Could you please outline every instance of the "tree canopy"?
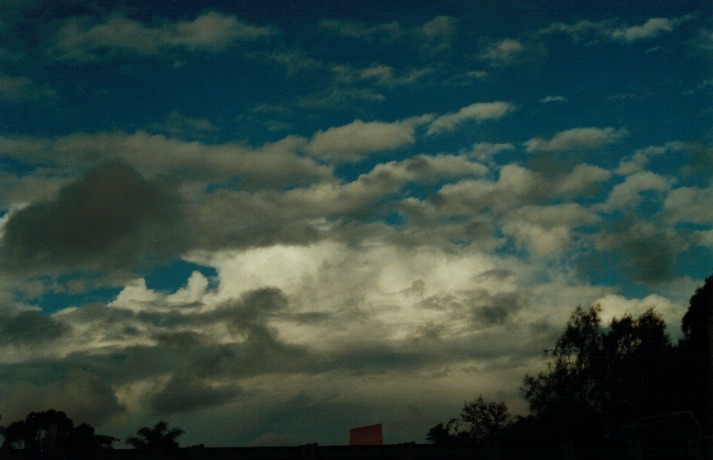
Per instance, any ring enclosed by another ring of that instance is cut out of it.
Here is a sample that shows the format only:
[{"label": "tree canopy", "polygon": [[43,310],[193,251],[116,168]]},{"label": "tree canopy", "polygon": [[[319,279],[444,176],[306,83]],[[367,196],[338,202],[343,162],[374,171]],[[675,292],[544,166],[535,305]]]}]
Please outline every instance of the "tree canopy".
[{"label": "tree canopy", "polygon": [[152,427],[142,427],[137,432],[137,436],[131,437],[126,440],[126,443],[137,449],[156,451],[164,451],[179,448],[179,444],[176,439],[185,433],[181,428],[173,428],[168,431],[168,424],[164,421],[160,421]]},{"label": "tree canopy", "polygon": [[504,403],[491,401],[480,395],[476,400],[464,403],[460,418],[451,420],[445,424],[439,424],[431,428],[427,435],[427,439],[434,444],[477,443],[497,438],[506,432],[513,420],[512,416]]},{"label": "tree canopy", "polygon": [[587,309],[578,306],[572,313],[563,332],[551,349],[545,351],[547,361],[545,369],[537,374],[524,376],[521,390],[530,407],[530,416],[517,418],[510,416],[504,403],[489,402],[481,396],[473,402],[465,405],[460,417],[435,426],[428,431],[427,439],[434,443],[480,441],[500,436],[536,439],[571,439],[585,442],[599,440],[617,433],[629,423],[648,417],[685,412],[692,414],[704,433],[710,433],[713,426],[713,275],[692,295],[681,325],[683,336],[675,346],[666,332],[666,325],[662,317],[652,308],[637,317],[628,314],[613,319],[607,326],[601,324],[601,306],[595,305]]},{"label": "tree canopy", "polygon": [[73,421],[63,411],[51,410],[29,413],[24,420],[16,421],[1,429],[4,437],[2,449],[16,449],[37,450],[60,449],[71,451],[83,451],[112,448],[112,443],[117,440],[110,436],[96,434],[95,429],[87,423],[83,423],[75,427]]}]

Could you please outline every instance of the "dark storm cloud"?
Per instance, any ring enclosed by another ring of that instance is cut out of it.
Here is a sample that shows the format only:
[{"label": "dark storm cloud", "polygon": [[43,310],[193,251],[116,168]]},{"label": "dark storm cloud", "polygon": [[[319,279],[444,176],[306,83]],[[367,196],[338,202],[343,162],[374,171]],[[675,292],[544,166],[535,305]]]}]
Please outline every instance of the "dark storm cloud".
[{"label": "dark storm cloud", "polygon": [[284,310],[288,307],[288,300],[284,293],[279,289],[275,288],[259,288],[245,293],[236,301],[223,304],[216,310],[215,315],[232,323],[238,326],[242,325],[262,323],[272,315]]},{"label": "dark storm cloud", "polygon": [[630,279],[647,284],[653,284],[671,279],[674,275],[674,267],[677,251],[667,232],[657,232],[649,234],[639,234],[635,233],[622,235],[620,248],[627,257],[623,262],[621,266],[624,272]]},{"label": "dark storm cloud", "polygon": [[[483,289],[476,290],[442,296],[433,296],[425,299],[417,304],[421,308],[444,311],[448,311],[452,318],[471,318],[477,326],[493,326],[502,325],[508,322],[512,314],[522,309],[525,303],[522,293],[514,292],[493,293]],[[511,275],[505,270],[494,270],[480,275],[486,278],[492,277],[503,278]]]},{"label": "dark storm cloud", "polygon": [[70,327],[67,324],[34,310],[22,312],[11,316],[0,317],[0,344],[19,345],[36,345],[50,342],[59,338],[69,331]]},{"label": "dark storm cloud", "polygon": [[150,402],[151,408],[158,414],[169,414],[193,411],[227,403],[241,393],[240,389],[232,385],[223,385],[213,386],[194,378],[174,376],[167,384],[151,397]]},{"label": "dark storm cloud", "polygon": [[507,323],[512,313],[516,312],[522,308],[524,301],[522,295],[516,292],[491,294],[486,291],[480,291],[476,296],[478,301],[481,305],[475,308],[474,315],[477,322],[486,326],[495,325],[501,325]]},{"label": "dark storm cloud", "polygon": [[658,226],[651,222],[643,220],[634,215],[629,215],[612,225],[610,232],[600,234],[597,238],[597,245],[601,252],[580,257],[581,269],[595,274],[597,268],[601,271],[616,269],[629,280],[638,283],[652,285],[671,280],[675,275],[674,269],[677,259],[677,255],[686,249],[687,244],[684,237],[662,226]]},{"label": "dark storm cloud", "polygon": [[149,258],[175,257],[185,244],[183,227],[184,217],[181,199],[169,185],[159,180],[147,180],[125,162],[116,160],[107,162],[91,170],[81,179],[62,188],[54,200],[33,204],[11,215],[5,227],[5,233],[0,250],[7,269],[23,269],[35,272],[56,269],[71,271],[110,268],[130,268]]},{"label": "dark storm cloud", "polygon": [[91,424],[99,424],[122,412],[126,409],[120,402],[107,377],[97,373],[82,370],[65,362],[47,361],[0,365],[0,373],[3,382],[0,388],[0,398],[3,402],[3,420],[13,421],[24,417],[31,411],[51,409],[64,411],[77,422],[87,421]]}]

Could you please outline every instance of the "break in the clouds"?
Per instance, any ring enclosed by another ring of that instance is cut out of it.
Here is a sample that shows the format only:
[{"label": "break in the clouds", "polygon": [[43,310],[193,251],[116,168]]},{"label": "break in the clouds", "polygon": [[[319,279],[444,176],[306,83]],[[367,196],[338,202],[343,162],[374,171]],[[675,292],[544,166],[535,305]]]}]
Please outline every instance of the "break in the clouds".
[{"label": "break in the clouds", "polygon": [[541,350],[551,347],[574,307],[601,303],[605,319],[657,308],[675,341],[688,297],[709,273],[713,246],[710,53],[712,25],[705,2],[655,3],[634,11],[615,5],[554,9],[533,1],[479,4],[463,1],[404,7],[369,0],[356,10],[342,1],[305,4],[178,1],[135,8],[122,1],[96,2],[0,1],[0,67],[0,307],[0,397],[4,422],[17,420],[33,410],[58,409],[121,440],[161,418],[186,430],[184,443],[220,446],[276,443],[346,444],[349,428],[382,422],[387,442],[423,441],[429,428],[456,415],[463,401],[482,394],[524,414],[528,411],[519,389],[523,376],[543,369]]}]

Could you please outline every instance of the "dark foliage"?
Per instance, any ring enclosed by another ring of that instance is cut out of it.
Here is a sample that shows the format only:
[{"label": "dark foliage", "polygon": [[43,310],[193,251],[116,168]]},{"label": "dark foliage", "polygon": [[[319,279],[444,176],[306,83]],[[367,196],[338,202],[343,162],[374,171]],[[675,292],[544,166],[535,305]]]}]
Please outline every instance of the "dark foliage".
[{"label": "dark foliage", "polygon": [[677,414],[692,414],[704,434],[709,434],[713,428],[713,275],[691,297],[689,307],[682,320],[683,338],[674,346],[666,333],[664,320],[652,308],[636,318],[629,315],[613,319],[607,327],[601,324],[600,307],[595,305],[588,309],[577,307],[569,319],[564,332],[546,354],[549,359],[545,370],[535,375],[526,375],[521,389],[530,406],[531,415],[525,417],[511,418],[504,404],[489,403],[481,398],[465,406],[460,418],[435,426],[428,431],[427,439],[435,444],[467,443],[499,438],[520,446],[553,443],[566,439],[583,444],[599,445],[605,439],[612,439],[641,420],[659,420]]},{"label": "dark foliage", "polygon": [[464,403],[460,418],[451,420],[445,424],[439,424],[431,428],[427,435],[427,439],[434,444],[447,445],[468,443],[475,444],[497,439],[503,436],[513,422],[513,418],[509,412],[505,403],[486,400],[481,394],[476,400]]},{"label": "dark foliage", "polygon": [[676,393],[676,404],[679,409],[692,411],[705,433],[710,433],[713,429],[713,276],[709,276],[705,281],[704,285],[698,288],[689,301],[689,307],[682,319],[682,329],[684,336],[679,342],[675,352],[675,364],[676,379],[679,383],[680,391]]},{"label": "dark foliage", "polygon": [[164,421],[160,421],[152,427],[142,427],[137,432],[137,436],[128,438],[126,443],[130,445],[136,449],[147,450],[158,452],[175,449],[179,448],[179,444],[176,440],[185,432],[179,428],[174,428],[168,431],[168,424]]},{"label": "dark foliage", "polygon": [[42,412],[32,412],[23,420],[13,422],[1,430],[4,437],[3,449],[20,449],[37,451],[60,450],[67,452],[83,452],[104,449],[110,449],[116,439],[110,436],[96,434],[95,429],[87,423],[83,423],[75,427],[73,421],[63,412],[50,409]]}]

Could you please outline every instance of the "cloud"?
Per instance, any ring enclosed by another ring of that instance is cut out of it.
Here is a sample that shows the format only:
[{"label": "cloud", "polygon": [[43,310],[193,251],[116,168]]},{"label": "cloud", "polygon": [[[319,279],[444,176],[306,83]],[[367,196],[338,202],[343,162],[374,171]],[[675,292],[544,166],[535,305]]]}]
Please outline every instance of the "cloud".
[{"label": "cloud", "polygon": [[51,55],[59,59],[80,61],[95,60],[121,53],[153,56],[167,50],[180,49],[189,51],[220,52],[232,43],[250,41],[273,35],[277,32],[271,27],[252,26],[240,21],[234,16],[228,16],[212,11],[201,14],[191,21],[166,22],[154,27],[121,15],[116,15],[100,20],[86,16],[68,18],[59,28],[49,51]]},{"label": "cloud", "polygon": [[169,185],[157,180],[146,180],[133,168],[121,161],[111,161],[91,170],[81,179],[63,187],[55,198],[49,201],[35,203],[13,213],[5,225],[1,251],[5,261],[5,270],[21,269],[41,272],[49,268],[73,271],[100,268],[132,267],[151,257],[175,257],[185,247],[184,232],[184,212],[181,199]]},{"label": "cloud", "polygon": [[629,215],[618,222],[610,224],[611,231],[601,232],[594,237],[596,248],[607,257],[609,266],[613,266],[620,270],[624,276],[633,281],[647,285],[654,285],[671,280],[674,276],[674,266],[678,255],[684,248],[681,241],[670,229],[660,226],[653,222],[638,220]]},{"label": "cloud", "polygon": [[[14,366],[14,374],[11,378],[5,377],[3,386],[0,390],[0,395],[7,403],[3,410],[3,417],[11,421],[23,419],[32,411],[51,409],[64,411],[77,423],[87,422],[95,426],[101,425],[111,418],[123,413],[125,408],[119,401],[112,387],[98,376],[77,368],[64,368],[52,362],[35,363],[29,362]],[[47,366],[44,372],[38,372],[34,367],[43,364]],[[53,375],[53,371],[62,376]]]},{"label": "cloud", "polygon": [[192,377],[181,377],[173,376],[164,386],[151,396],[149,403],[156,414],[167,415],[185,412],[191,412],[229,403],[233,399],[240,394],[240,389],[231,384],[214,385],[204,382]]},{"label": "cloud", "polygon": [[598,186],[609,179],[613,175],[610,171],[600,167],[584,163],[581,163],[574,167],[571,171],[556,178],[553,185],[553,190],[555,195],[576,196],[589,194]]},{"label": "cloud", "polygon": [[0,317],[0,343],[13,346],[24,346],[28,347],[42,344],[46,345],[58,339],[70,331],[70,326],[60,320],[47,316],[36,310],[28,310],[6,316]]},{"label": "cloud", "polygon": [[315,109],[322,109],[329,110],[342,109],[346,107],[353,107],[354,103],[359,102],[383,102],[387,99],[383,94],[368,88],[351,88],[333,87],[328,89],[316,92],[303,97],[296,103],[300,108]]},{"label": "cloud", "polygon": [[54,101],[58,94],[49,86],[35,83],[32,79],[22,76],[13,76],[0,74],[0,101],[14,103],[24,103],[39,102],[46,103]]},{"label": "cloud", "polygon": [[641,149],[637,149],[634,154],[621,160],[617,169],[617,174],[628,175],[638,172],[643,172],[645,167],[649,162],[653,158],[664,154],[684,152],[687,147],[685,143],[678,141],[673,141],[657,146],[651,146]]},{"label": "cloud", "polygon": [[515,210],[507,215],[502,226],[503,232],[514,239],[515,243],[520,247],[527,249],[531,254],[537,257],[559,257],[566,252],[577,227],[585,225],[592,225],[601,222],[601,218],[593,211],[589,210],[578,204],[569,203],[560,205],[544,206],[528,206]]},{"label": "cloud", "polygon": [[547,50],[541,42],[528,38],[508,38],[496,40],[490,39],[482,39],[479,43],[479,50],[476,59],[487,62],[491,66],[495,68],[502,68],[514,65],[535,64],[547,54]]},{"label": "cloud", "polygon": [[421,26],[418,32],[424,39],[422,43],[424,48],[431,53],[438,53],[447,50],[451,45],[456,35],[458,24],[455,18],[447,16],[438,16],[427,22]]},{"label": "cloud", "polygon": [[671,32],[681,24],[692,19],[692,15],[669,18],[664,17],[652,18],[647,19],[643,24],[634,26],[625,26],[619,25],[617,20],[611,19],[599,21],[583,20],[571,24],[561,23],[554,23],[547,27],[539,30],[539,34],[563,33],[568,35],[576,42],[588,39],[587,44],[593,44],[602,39],[612,40],[627,43],[654,38],[663,33]]},{"label": "cloud", "polygon": [[511,64],[525,52],[525,45],[520,41],[516,39],[511,39],[510,38],[490,43],[484,47],[484,48],[480,55],[480,58],[488,61],[493,65],[504,64]]},{"label": "cloud", "polygon": [[514,145],[507,143],[500,143],[496,144],[487,142],[474,143],[470,150],[463,150],[461,153],[474,158],[479,161],[483,161],[484,162],[490,160],[497,154],[502,152],[511,151],[515,149]]},{"label": "cloud", "polygon": [[396,21],[390,23],[370,24],[354,21],[344,21],[331,19],[319,21],[318,27],[323,31],[339,35],[346,38],[355,39],[371,42],[378,42],[382,44],[391,44],[405,41],[418,44],[420,49],[428,53],[443,52],[451,46],[457,31],[457,20],[449,16],[437,16],[419,26],[407,27]]},{"label": "cloud", "polygon": [[670,189],[672,180],[647,171],[636,173],[627,177],[624,182],[614,186],[610,192],[607,201],[600,208],[605,211],[622,210],[626,210],[636,208],[644,199],[644,192],[658,192],[659,200],[663,199],[659,196]]},{"label": "cloud", "polygon": [[207,119],[201,118],[196,118],[188,117],[174,111],[170,113],[165,120],[152,125],[150,130],[166,134],[174,138],[188,138],[192,139],[199,138],[215,133],[218,129],[213,123]]},{"label": "cloud", "polygon": [[498,101],[499,102],[479,103],[475,103],[462,108],[457,112],[450,113],[437,117],[430,125],[427,131],[428,135],[438,134],[455,130],[457,126],[469,120],[473,120],[479,123],[487,120],[498,119],[515,110],[515,108],[511,103]]},{"label": "cloud", "polygon": [[682,187],[672,190],[665,199],[664,204],[664,210],[668,218],[671,223],[690,223],[702,225],[706,225],[713,224],[713,210],[710,204],[713,199],[713,186],[704,188],[696,187]]},{"label": "cloud", "polygon": [[391,41],[403,37],[405,33],[404,29],[398,22],[384,23],[375,25],[357,22],[350,22],[338,20],[328,19],[319,22],[318,27],[322,30],[340,35],[347,38],[358,39],[370,41],[379,39],[380,40]]},{"label": "cloud", "polygon": [[566,97],[562,96],[553,96],[549,95],[539,100],[540,103],[563,102],[567,102],[568,100]]},{"label": "cloud", "polygon": [[388,150],[395,150],[413,144],[415,140],[414,136],[415,128],[421,121],[410,121],[389,123],[381,122],[366,122],[357,120],[349,124],[317,132],[303,149],[312,155],[339,163],[358,161],[372,153]]},{"label": "cloud", "polygon": [[412,69],[399,73],[393,66],[375,64],[364,68],[358,68],[350,65],[341,64],[330,67],[338,83],[348,85],[358,82],[372,82],[382,86],[393,87],[391,86],[411,84],[423,78],[432,72],[430,68]]},{"label": "cloud", "polygon": [[[239,176],[242,189],[278,187],[308,183],[317,179],[331,178],[331,169],[296,153],[306,143],[302,137],[290,136],[273,143],[268,143],[252,148],[245,145],[229,143],[213,144],[180,140],[139,131],[132,134],[112,133],[76,134],[54,138],[39,138],[11,137],[0,139],[0,154],[26,162],[45,163],[50,170],[61,170],[62,164],[73,164],[89,167],[113,158],[121,158],[143,174],[150,176],[169,175],[186,183],[199,182],[202,188],[208,183],[224,184]],[[45,179],[51,182],[52,177]]]},{"label": "cloud", "polygon": [[649,18],[644,24],[637,26],[633,26],[625,28],[619,28],[611,31],[610,34],[613,39],[627,42],[631,42],[643,39],[647,39],[655,37],[664,32],[671,32],[680,21],[667,18]]},{"label": "cloud", "polygon": [[606,128],[589,127],[587,128],[576,128],[560,132],[550,139],[540,138],[542,137],[532,138],[524,143],[528,152],[553,152],[569,150],[586,149],[595,149],[600,148],[608,144],[616,142],[628,134],[627,131],[622,129],[618,130],[610,127]]},{"label": "cloud", "polygon": [[432,204],[443,212],[450,213],[473,213],[486,209],[503,210],[542,196],[541,189],[541,177],[537,174],[516,164],[509,164],[500,168],[498,180],[494,181],[485,179],[465,179],[458,182],[444,185],[430,200]]},{"label": "cloud", "polygon": [[666,331],[674,340],[681,336],[680,325],[681,313],[681,307],[672,302],[668,299],[659,295],[653,294],[641,299],[630,299],[620,295],[610,294],[596,300],[593,304],[599,304],[602,308],[601,318],[604,325],[609,325],[613,318],[620,318],[628,314],[637,317],[643,314],[650,308],[654,308],[657,313],[661,314],[666,324]]}]

